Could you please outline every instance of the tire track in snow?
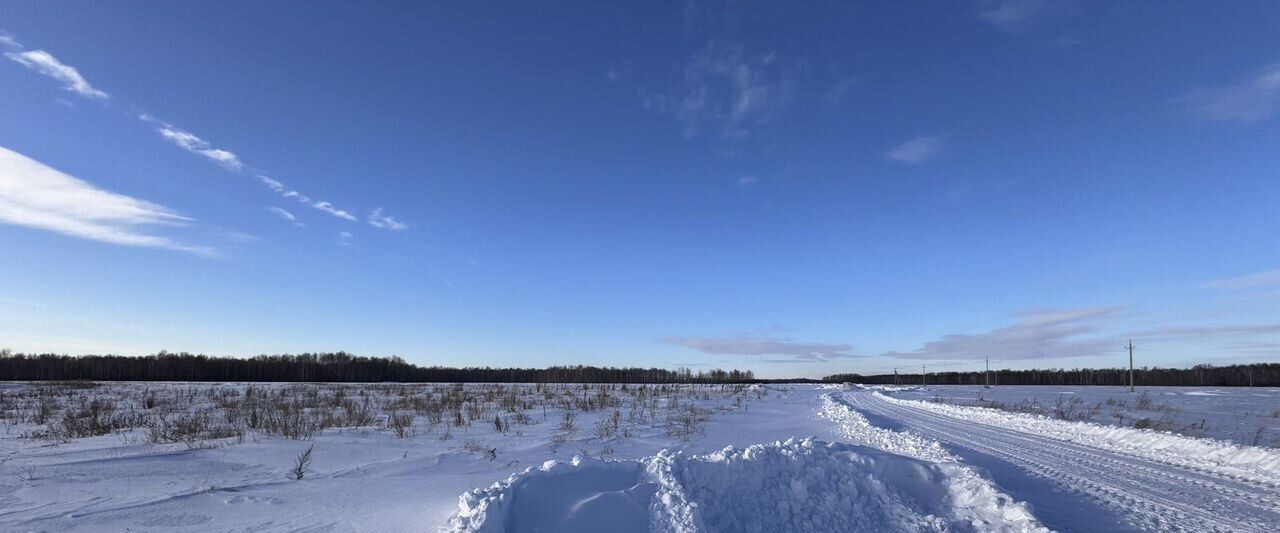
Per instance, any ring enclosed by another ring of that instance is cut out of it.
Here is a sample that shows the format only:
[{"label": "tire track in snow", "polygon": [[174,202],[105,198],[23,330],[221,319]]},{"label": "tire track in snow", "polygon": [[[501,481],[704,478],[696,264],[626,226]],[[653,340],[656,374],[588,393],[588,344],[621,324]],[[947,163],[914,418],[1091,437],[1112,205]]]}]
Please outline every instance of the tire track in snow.
[{"label": "tire track in snow", "polygon": [[1197,469],[1159,462],[1010,428],[952,416],[913,406],[907,401],[891,401],[875,393],[864,391],[852,391],[836,399],[854,408],[893,420],[905,428],[950,446],[957,446],[998,459],[1061,488],[1117,510],[1139,527],[1156,531],[1273,531],[1280,518],[1280,492],[1268,484],[1250,482]]}]

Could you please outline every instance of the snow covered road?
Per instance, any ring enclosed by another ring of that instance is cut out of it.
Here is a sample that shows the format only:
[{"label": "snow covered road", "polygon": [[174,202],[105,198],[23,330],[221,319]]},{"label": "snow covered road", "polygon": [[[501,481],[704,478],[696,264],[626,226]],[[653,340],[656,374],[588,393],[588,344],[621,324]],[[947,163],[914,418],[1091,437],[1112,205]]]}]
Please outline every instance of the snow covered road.
[{"label": "snow covered road", "polygon": [[1275,470],[1276,453],[1255,448],[1223,447],[1208,464],[1205,453],[1181,454],[1177,445],[1199,447],[1202,441],[1171,436],[1183,440],[1155,452],[1126,447],[1127,443],[1152,432],[1111,435],[1110,440],[1101,438],[1076,438],[1063,432],[1074,429],[1072,423],[969,407],[943,406],[891,398],[871,390],[855,390],[830,395],[831,400],[857,410],[878,428],[910,432],[941,443],[946,451],[987,470],[1001,489],[1016,499],[1028,502],[1044,524],[1060,531],[1088,531],[1124,529],[1150,531],[1213,531],[1217,532],[1276,531],[1280,521],[1280,489]]}]

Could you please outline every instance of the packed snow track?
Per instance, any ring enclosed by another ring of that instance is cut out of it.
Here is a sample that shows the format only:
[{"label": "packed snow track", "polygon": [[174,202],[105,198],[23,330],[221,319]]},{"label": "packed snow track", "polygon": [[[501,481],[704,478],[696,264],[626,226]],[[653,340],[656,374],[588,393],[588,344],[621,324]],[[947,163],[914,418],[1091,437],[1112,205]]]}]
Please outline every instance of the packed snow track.
[{"label": "packed snow track", "polygon": [[[935,440],[968,463],[985,467],[1000,488],[1017,499],[1027,501],[1044,524],[1059,530],[1095,530],[1100,527],[1148,531],[1272,532],[1280,528],[1280,484],[1274,451],[1247,447],[1225,446],[1211,453],[1182,450],[1178,447],[1214,446],[1213,442],[1168,435],[1168,439],[1183,439],[1167,447],[1137,446],[1133,443],[1166,435],[1127,429],[1098,437],[1080,435],[1091,427],[1040,417],[898,399],[870,390],[857,389],[829,395],[830,400],[865,415],[874,425]],[[1095,508],[1098,516],[1084,516]]]}]

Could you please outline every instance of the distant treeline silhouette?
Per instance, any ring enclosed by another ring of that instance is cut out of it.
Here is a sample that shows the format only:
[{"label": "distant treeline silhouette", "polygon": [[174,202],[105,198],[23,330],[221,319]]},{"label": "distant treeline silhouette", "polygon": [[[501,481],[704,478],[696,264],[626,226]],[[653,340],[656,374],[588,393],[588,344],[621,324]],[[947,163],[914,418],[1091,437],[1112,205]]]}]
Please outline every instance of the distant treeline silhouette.
[{"label": "distant treeline silhouette", "polygon": [[716,369],[696,372],[689,369],[629,368],[570,366],[542,368],[420,367],[397,357],[362,357],[343,352],[264,355],[247,358],[209,356],[196,354],[163,352],[149,356],[26,354],[0,350],[0,380],[27,381],[56,380],[135,381],[366,382],[533,382],[556,383],[728,383],[756,381],[751,371]]},{"label": "distant treeline silhouette", "polygon": [[[1170,368],[1146,367],[1134,369],[1134,383],[1139,386],[1280,386],[1280,363],[1260,363],[1256,364],[1220,366],[1203,364],[1188,368]],[[1129,384],[1129,370],[1125,368],[1100,369],[991,370],[990,382],[994,385],[1106,385],[1123,386]],[[986,383],[983,371],[967,372],[928,372],[924,378],[924,383],[932,385],[982,385]],[[823,378],[828,382],[848,382],[868,384],[895,384],[895,374],[862,375],[856,374],[836,374]],[[901,374],[896,377],[898,383],[913,385],[922,383],[921,374]]]}]

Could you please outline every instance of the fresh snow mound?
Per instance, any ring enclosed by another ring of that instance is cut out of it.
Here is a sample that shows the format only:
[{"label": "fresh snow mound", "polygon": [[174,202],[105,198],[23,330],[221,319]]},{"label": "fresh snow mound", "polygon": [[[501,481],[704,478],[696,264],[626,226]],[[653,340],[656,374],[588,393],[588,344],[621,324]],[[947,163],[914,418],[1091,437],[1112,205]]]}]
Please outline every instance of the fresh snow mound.
[{"label": "fresh snow mound", "polygon": [[575,457],[571,463],[549,462],[485,489],[471,491],[459,497],[459,510],[442,532],[632,532],[691,533],[695,532],[962,531],[1043,531],[1026,509],[957,465],[936,463],[849,444],[825,442],[809,438],[740,448],[729,447],[711,454],[690,456],[665,450],[652,457],[634,461],[613,461]]}]

